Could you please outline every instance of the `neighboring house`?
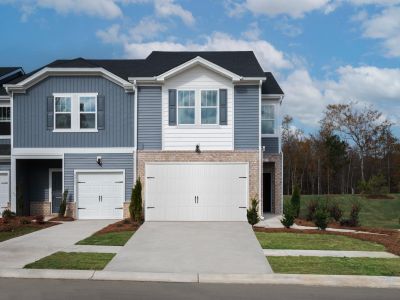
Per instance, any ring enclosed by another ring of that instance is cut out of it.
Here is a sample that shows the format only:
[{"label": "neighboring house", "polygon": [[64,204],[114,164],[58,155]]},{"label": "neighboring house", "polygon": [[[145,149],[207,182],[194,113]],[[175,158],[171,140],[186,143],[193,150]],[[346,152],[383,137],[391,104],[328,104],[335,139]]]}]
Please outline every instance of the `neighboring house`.
[{"label": "neighboring house", "polygon": [[58,212],[63,190],[68,190],[67,214],[82,219],[119,219],[127,216],[132,187],[137,177],[143,182],[144,213],[146,220],[221,221],[246,220],[246,211],[252,197],[260,199],[260,215],[264,212],[282,213],[282,161],[279,112],[283,93],[271,73],[264,73],[252,51],[232,52],[153,52],[144,60],[95,60],[87,59],[59,60],[12,81],[5,86],[12,103],[11,180],[11,208],[19,213],[48,215]]},{"label": "neighboring house", "polygon": [[0,216],[4,209],[9,208],[10,194],[10,180],[11,158],[11,118],[10,97],[2,86],[5,84],[23,75],[24,71],[19,67],[0,67]]}]

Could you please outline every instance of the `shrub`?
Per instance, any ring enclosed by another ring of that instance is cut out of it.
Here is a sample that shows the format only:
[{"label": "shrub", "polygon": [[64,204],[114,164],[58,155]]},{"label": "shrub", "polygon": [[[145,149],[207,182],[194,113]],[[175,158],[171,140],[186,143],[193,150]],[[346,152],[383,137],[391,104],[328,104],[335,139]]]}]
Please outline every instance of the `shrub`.
[{"label": "shrub", "polygon": [[64,217],[65,215],[67,203],[68,190],[65,190],[63,193],[63,198],[60,204],[60,206],[58,216],[60,217]]},{"label": "shrub", "polygon": [[284,206],[283,217],[281,220],[282,225],[286,227],[286,228],[290,228],[294,223],[295,217],[295,213],[293,208],[291,204],[288,204]]},{"label": "shrub", "polygon": [[334,202],[333,202],[329,205],[328,209],[330,217],[336,221],[337,222],[339,222],[341,219],[343,215],[343,211],[338,202],[336,201]]},{"label": "shrub", "polygon": [[312,199],[312,200],[308,202],[307,207],[307,213],[306,217],[307,221],[313,221],[315,216],[315,214],[318,208],[319,204],[320,203],[316,200]]},{"label": "shrub", "polygon": [[383,174],[373,175],[368,181],[361,181],[359,182],[358,187],[362,193],[370,195],[380,195],[389,193],[389,191],[386,180]]},{"label": "shrub", "polygon": [[256,198],[252,198],[251,201],[251,205],[249,209],[247,211],[247,217],[248,223],[252,225],[253,226],[259,222],[260,220],[259,214],[258,213],[259,207],[259,203],[257,199]]},{"label": "shrub", "polygon": [[300,210],[300,189],[297,184],[296,186],[295,184],[293,191],[290,203],[296,218],[299,216]]},{"label": "shrub", "polygon": [[125,219],[121,222],[124,224],[130,224],[131,223],[129,219]]},{"label": "shrub", "polygon": [[314,222],[317,227],[321,230],[325,230],[327,228],[328,224],[328,218],[329,218],[327,209],[325,208],[327,207],[322,207],[320,206],[317,210],[315,214],[315,218]]},{"label": "shrub", "polygon": [[31,220],[28,218],[21,218],[19,221],[20,224],[23,225],[31,224]]},{"label": "shrub", "polygon": [[135,186],[132,190],[131,199],[131,201],[129,207],[130,216],[132,220],[136,222],[140,222],[142,219],[142,185],[139,177],[136,181]]},{"label": "shrub", "polygon": [[42,215],[38,215],[34,217],[35,222],[38,224],[42,224],[46,223],[44,221],[44,216]]},{"label": "shrub", "polygon": [[12,218],[16,216],[16,214],[9,209],[5,209],[2,213],[2,218],[4,219],[8,219]]},{"label": "shrub", "polygon": [[341,225],[343,226],[356,227],[360,226],[359,218],[359,214],[361,210],[361,207],[360,203],[356,202],[354,203],[353,203],[350,211],[350,215],[348,219],[345,219],[341,221]]}]

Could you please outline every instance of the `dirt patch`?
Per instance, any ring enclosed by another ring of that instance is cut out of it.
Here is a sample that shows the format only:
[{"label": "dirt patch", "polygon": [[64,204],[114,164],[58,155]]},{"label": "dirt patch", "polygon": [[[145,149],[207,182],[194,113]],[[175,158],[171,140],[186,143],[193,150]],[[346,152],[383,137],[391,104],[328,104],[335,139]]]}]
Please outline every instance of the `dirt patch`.
[{"label": "dirt patch", "polygon": [[49,219],[49,221],[63,221],[61,222],[75,221],[75,219],[71,217],[66,217],[68,216],[60,217],[59,216]]},{"label": "dirt patch", "polygon": [[109,225],[94,234],[103,234],[113,232],[130,231],[134,231],[138,230],[141,224],[142,223],[133,222],[129,219],[125,219],[121,221],[119,221],[117,222]]},{"label": "dirt patch", "polygon": [[371,230],[370,228],[367,232],[378,233],[380,234],[359,233],[341,232],[336,232],[316,230],[301,230],[297,229],[277,228],[253,228],[257,232],[286,232],[290,233],[311,234],[323,234],[340,235],[349,237],[365,241],[375,242],[384,246],[387,251],[400,256],[400,231],[392,230],[383,230],[377,229]]},{"label": "dirt patch", "polygon": [[48,222],[40,222],[40,223],[35,221],[35,217],[14,217],[10,218],[1,218],[0,221],[0,232],[9,232],[13,231],[18,228],[28,227],[33,228],[47,228],[61,223],[46,221]]}]

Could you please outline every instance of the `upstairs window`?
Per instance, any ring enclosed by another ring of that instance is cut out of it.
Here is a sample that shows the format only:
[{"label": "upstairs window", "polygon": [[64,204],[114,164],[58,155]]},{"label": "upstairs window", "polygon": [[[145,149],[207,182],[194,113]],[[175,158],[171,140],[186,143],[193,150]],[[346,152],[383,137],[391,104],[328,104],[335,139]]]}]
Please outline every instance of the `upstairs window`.
[{"label": "upstairs window", "polygon": [[55,97],[55,128],[58,129],[71,129],[71,97]]},{"label": "upstairs window", "polygon": [[275,134],[275,105],[271,104],[267,104],[263,103],[262,105],[261,124],[262,130],[262,134]]},{"label": "upstairs window", "polygon": [[204,90],[206,91],[201,91],[201,124],[214,124],[212,125],[218,124],[218,91],[216,90]]},{"label": "upstairs window", "polygon": [[180,90],[182,91],[178,91],[178,112],[177,110],[178,118],[178,124],[181,125],[191,125],[195,124],[195,91],[193,90]]},{"label": "upstairs window", "polygon": [[80,97],[80,128],[83,129],[92,129],[96,128],[96,97],[90,96],[89,97],[85,96],[84,97]]},{"label": "upstairs window", "polygon": [[8,106],[3,106],[1,107],[0,108],[0,135],[10,136],[11,134],[11,124],[10,111],[10,107]]}]

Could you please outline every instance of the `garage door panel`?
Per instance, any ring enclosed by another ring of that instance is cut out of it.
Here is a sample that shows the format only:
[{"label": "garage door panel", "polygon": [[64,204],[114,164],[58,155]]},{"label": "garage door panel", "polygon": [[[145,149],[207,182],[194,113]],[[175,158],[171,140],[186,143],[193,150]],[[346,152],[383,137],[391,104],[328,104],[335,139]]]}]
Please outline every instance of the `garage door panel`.
[{"label": "garage door panel", "polygon": [[0,213],[2,213],[7,207],[9,200],[9,177],[8,173],[0,173]]},{"label": "garage door panel", "polygon": [[[246,206],[248,189],[247,184],[248,165],[244,163],[240,164],[191,163],[185,164],[150,164],[146,165],[146,207],[146,220],[161,221],[165,220],[170,221],[242,221],[246,220],[246,215],[245,210],[238,208],[241,206]],[[198,201],[194,201],[197,196]]]}]

